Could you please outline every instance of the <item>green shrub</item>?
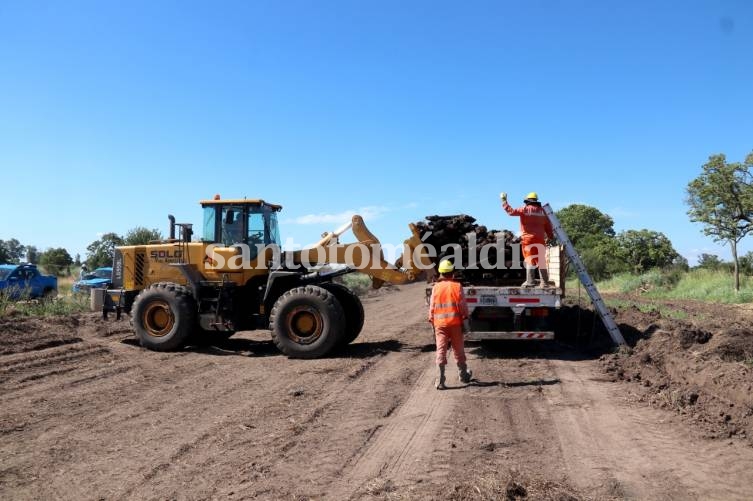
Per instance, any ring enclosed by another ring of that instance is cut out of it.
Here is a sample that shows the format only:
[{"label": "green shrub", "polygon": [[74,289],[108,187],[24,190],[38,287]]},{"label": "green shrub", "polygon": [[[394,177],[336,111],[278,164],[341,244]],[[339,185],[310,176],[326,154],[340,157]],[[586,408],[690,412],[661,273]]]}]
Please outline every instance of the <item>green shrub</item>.
[{"label": "green shrub", "polygon": [[365,294],[372,286],[372,281],[369,276],[358,272],[353,272],[339,277],[338,281],[350,289],[359,296]]}]

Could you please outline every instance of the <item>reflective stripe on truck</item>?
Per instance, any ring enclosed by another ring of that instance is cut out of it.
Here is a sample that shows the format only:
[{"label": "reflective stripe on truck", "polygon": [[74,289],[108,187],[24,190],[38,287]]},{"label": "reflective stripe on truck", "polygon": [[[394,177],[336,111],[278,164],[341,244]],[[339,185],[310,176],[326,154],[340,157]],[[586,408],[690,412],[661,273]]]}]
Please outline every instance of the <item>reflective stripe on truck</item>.
[{"label": "reflective stripe on truck", "polygon": [[465,335],[465,340],[551,340],[555,337],[553,331],[532,332],[528,331],[504,331],[498,332],[472,331]]}]

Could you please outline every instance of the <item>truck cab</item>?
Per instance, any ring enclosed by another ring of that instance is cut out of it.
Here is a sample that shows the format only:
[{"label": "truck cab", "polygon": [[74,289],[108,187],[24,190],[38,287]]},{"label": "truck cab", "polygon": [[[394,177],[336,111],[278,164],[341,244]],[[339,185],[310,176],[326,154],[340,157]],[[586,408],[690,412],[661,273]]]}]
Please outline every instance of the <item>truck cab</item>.
[{"label": "truck cab", "polygon": [[57,277],[42,275],[34,264],[24,264],[6,264],[0,265],[0,293],[13,300],[53,297],[57,292]]}]

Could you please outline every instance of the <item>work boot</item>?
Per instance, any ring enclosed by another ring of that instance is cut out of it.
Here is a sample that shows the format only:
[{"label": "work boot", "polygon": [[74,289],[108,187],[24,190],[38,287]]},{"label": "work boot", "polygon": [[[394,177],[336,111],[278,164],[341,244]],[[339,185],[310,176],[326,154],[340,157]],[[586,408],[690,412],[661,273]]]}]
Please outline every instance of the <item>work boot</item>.
[{"label": "work boot", "polygon": [[445,365],[438,365],[438,378],[436,386],[437,391],[438,390],[442,390],[446,389],[446,385],[445,384],[446,380],[445,373]]},{"label": "work boot", "polygon": [[541,285],[544,287],[554,287],[555,283],[554,282],[549,280],[549,276],[548,269],[544,268],[539,268],[539,273],[541,280]]},{"label": "work boot", "polygon": [[526,267],[526,281],[520,286],[525,287],[533,287],[536,285],[535,280],[535,271],[536,271],[534,267]]},{"label": "work boot", "polygon": [[472,371],[467,370],[467,366],[464,362],[458,365],[459,377],[460,382],[466,384],[470,382],[472,377]]}]

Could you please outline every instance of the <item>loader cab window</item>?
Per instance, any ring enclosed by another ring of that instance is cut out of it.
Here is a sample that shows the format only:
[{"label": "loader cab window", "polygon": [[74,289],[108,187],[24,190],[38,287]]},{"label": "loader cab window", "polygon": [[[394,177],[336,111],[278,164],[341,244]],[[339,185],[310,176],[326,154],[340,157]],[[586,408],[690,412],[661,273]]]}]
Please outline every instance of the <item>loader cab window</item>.
[{"label": "loader cab window", "polygon": [[216,230],[216,208],[213,206],[205,206],[203,210],[203,229],[202,240],[205,242],[217,242],[215,234]]},{"label": "loader cab window", "polygon": [[272,210],[267,210],[267,216],[268,227],[267,225],[268,244],[273,244],[281,246],[281,241],[278,223],[277,218],[277,213]]},{"label": "loader cab window", "polygon": [[276,212],[271,206],[254,204],[230,205],[205,205],[203,216],[203,242],[221,243],[226,246],[242,243],[248,244],[254,250],[257,244],[265,246],[272,244],[280,245],[280,236]]},{"label": "loader cab window", "polygon": [[239,206],[226,206],[222,208],[221,235],[221,241],[224,245],[228,246],[239,243],[245,243],[243,228],[244,224],[243,217],[243,207]]},{"label": "loader cab window", "polygon": [[252,246],[259,244],[263,245],[267,243],[265,240],[265,234],[264,215],[258,208],[250,207],[247,222],[248,233],[247,234],[248,238],[247,243]]}]

